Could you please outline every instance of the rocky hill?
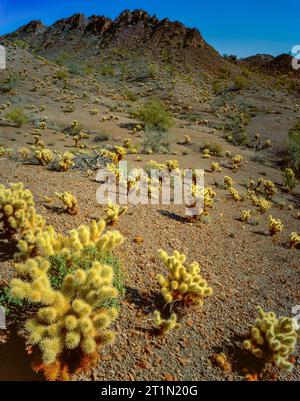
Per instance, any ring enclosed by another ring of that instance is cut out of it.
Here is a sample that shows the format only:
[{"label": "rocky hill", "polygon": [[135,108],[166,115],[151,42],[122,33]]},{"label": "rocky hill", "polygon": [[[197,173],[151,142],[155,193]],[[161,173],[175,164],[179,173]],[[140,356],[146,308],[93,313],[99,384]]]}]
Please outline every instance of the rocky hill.
[{"label": "rocky hill", "polygon": [[0,40],[14,41],[19,40],[26,42],[28,48],[46,56],[54,56],[60,53],[63,49],[75,55],[85,56],[98,55],[102,56],[112,51],[116,55],[122,53],[129,56],[133,53],[154,57],[156,61],[173,62],[180,64],[207,67],[218,70],[223,68],[225,63],[229,69],[235,68],[224,60],[214,48],[207,44],[198,30],[193,28],[188,28],[178,21],[172,22],[167,19],[160,20],[154,16],[151,16],[142,10],[129,11],[125,10],[114,20],[101,16],[94,15],[87,17],[82,14],[76,14],[68,18],[61,19],[50,26],[46,26],[39,20],[32,21],[14,32],[1,37]]}]

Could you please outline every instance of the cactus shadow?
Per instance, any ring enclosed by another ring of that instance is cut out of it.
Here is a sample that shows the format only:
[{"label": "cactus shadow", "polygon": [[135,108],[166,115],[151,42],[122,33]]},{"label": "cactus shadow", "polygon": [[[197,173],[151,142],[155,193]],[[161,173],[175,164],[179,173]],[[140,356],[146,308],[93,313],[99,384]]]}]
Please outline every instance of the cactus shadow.
[{"label": "cactus shadow", "polygon": [[181,223],[186,224],[187,222],[186,218],[177,214],[173,212],[165,211],[167,210],[159,210],[159,212],[162,216],[167,217]]},{"label": "cactus shadow", "polygon": [[252,232],[254,233],[253,234],[259,235],[261,236],[268,237],[271,235],[261,230],[256,230]]},{"label": "cactus shadow", "polygon": [[44,207],[50,211],[54,212],[55,213],[62,214],[66,213],[65,209],[61,207],[48,205],[44,204]]},{"label": "cactus shadow", "polygon": [[236,335],[228,342],[222,346],[215,349],[216,353],[225,353],[230,361],[232,369],[232,371],[236,373],[241,376],[245,376],[246,373],[252,374],[255,373],[260,377],[265,371],[265,361],[257,358],[252,354],[243,348],[242,344],[245,339],[243,336]]},{"label": "cactus shadow", "polygon": [[137,289],[130,287],[126,286],[126,293],[125,297],[127,302],[133,303],[135,306],[145,314],[148,315],[152,313],[157,309],[163,308],[164,304],[164,300],[160,292],[156,291],[152,291],[146,294],[141,294]]},{"label": "cactus shadow", "polygon": [[0,358],[1,362],[0,367],[0,381],[45,381],[43,374],[35,374],[31,368],[30,362],[30,358],[27,354],[25,350],[25,345],[24,341],[17,333],[17,328],[13,326],[10,330],[10,335],[8,341],[0,345]]},{"label": "cactus shadow", "polygon": [[14,254],[18,251],[16,242],[14,241],[9,241],[7,237],[4,233],[1,233],[0,236],[0,262],[4,262],[9,260],[13,258]]}]

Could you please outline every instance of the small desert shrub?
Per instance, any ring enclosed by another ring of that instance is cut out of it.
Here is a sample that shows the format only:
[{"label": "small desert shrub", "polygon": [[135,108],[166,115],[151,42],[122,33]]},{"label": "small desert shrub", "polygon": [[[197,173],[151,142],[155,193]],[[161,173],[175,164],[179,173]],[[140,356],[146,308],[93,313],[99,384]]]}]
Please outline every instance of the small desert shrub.
[{"label": "small desert shrub", "polygon": [[294,172],[291,168],[286,168],[283,173],[284,183],[285,189],[286,187],[289,192],[292,192],[296,185],[295,173]]},{"label": "small desert shrub", "polygon": [[28,122],[28,118],[22,108],[16,108],[14,109],[5,115],[5,118],[13,122],[18,126],[16,127],[20,127],[22,126]]},{"label": "small desert shrub", "polygon": [[106,76],[115,76],[115,71],[114,67],[110,64],[105,64],[107,65],[103,65],[100,69],[100,71],[101,75]]},{"label": "small desert shrub", "polygon": [[169,135],[165,132],[146,129],[144,135],[142,145],[142,151],[146,153],[166,153],[168,152],[170,148],[170,144],[168,136]]},{"label": "small desert shrub", "polygon": [[148,77],[153,78],[153,79],[156,78],[157,74],[157,66],[154,64],[149,64],[147,67],[147,73]]},{"label": "small desert shrub", "polygon": [[203,149],[207,149],[209,150],[209,154],[216,157],[222,157],[224,153],[223,148],[221,144],[216,142],[207,142],[209,143],[205,143],[204,146],[201,146],[201,151],[205,150]]},{"label": "small desert shrub", "polygon": [[248,89],[250,85],[250,83],[248,79],[240,75],[241,76],[237,76],[234,81],[234,87],[239,90]]},{"label": "small desert shrub", "polygon": [[8,93],[13,89],[16,87],[18,78],[17,78],[16,74],[10,74],[4,81],[3,83],[0,83],[0,92],[4,93]]},{"label": "small desert shrub", "polygon": [[68,78],[69,76],[69,72],[65,70],[60,70],[58,71],[57,71],[54,77],[59,80],[64,80]]},{"label": "small desert shrub", "polygon": [[166,131],[173,126],[173,120],[172,115],[166,108],[164,104],[160,101],[152,100],[142,106],[134,113],[137,118],[144,123],[145,127],[154,130],[161,131],[165,132]]},{"label": "small desert shrub", "polygon": [[109,141],[111,137],[112,136],[108,133],[105,132],[98,134],[94,137],[93,141],[96,142],[102,142]]},{"label": "small desert shrub", "polygon": [[25,49],[28,48],[28,44],[23,40],[19,39],[17,41],[16,39],[13,43],[15,46],[21,49]]},{"label": "small desert shrub", "polygon": [[289,142],[288,149],[291,157],[292,167],[296,170],[299,175],[300,171],[300,122],[295,125],[295,126],[289,133]]},{"label": "small desert shrub", "polygon": [[128,89],[124,89],[124,96],[126,96],[127,100],[134,102],[136,102],[138,99],[138,97],[135,93]]}]

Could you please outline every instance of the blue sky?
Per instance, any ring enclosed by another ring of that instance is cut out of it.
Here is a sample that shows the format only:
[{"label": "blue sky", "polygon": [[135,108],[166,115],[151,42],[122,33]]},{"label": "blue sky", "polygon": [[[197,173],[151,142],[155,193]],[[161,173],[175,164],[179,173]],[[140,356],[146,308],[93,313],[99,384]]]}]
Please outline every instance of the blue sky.
[{"label": "blue sky", "polygon": [[294,45],[300,44],[300,0],[223,0],[187,0],[183,1],[175,0],[30,0],[0,0],[0,35],[14,30],[33,19],[40,19],[48,25],[61,18],[69,16],[77,12],[81,12],[87,15],[98,14],[114,18],[125,8],[132,9],[141,8],[161,18],[167,17],[172,20],[179,20],[188,26],[198,28],[206,40],[217,49],[220,53],[235,54],[242,57],[258,53],[269,53],[275,55],[282,53],[288,53]]}]

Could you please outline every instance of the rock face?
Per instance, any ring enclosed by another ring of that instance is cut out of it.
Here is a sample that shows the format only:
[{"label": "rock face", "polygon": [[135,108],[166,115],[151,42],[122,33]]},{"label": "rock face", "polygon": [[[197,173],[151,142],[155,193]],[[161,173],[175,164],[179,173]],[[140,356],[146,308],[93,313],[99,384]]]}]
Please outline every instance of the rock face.
[{"label": "rock face", "polygon": [[78,45],[95,44],[100,48],[118,47],[131,50],[138,49],[142,49],[150,51],[155,51],[162,48],[168,48],[179,51],[186,49],[204,49],[210,52],[216,56],[218,53],[206,43],[197,29],[188,28],[179,22],[172,22],[167,19],[160,20],[142,10],[135,10],[133,11],[125,10],[114,20],[101,16],[94,15],[88,18],[81,14],[76,14],[68,18],[61,19],[48,27],[43,25],[41,21],[33,21],[14,32],[4,36],[0,39],[5,40],[12,40],[21,39],[27,42],[30,48],[41,51],[55,51],[70,42],[74,42]]},{"label": "rock face", "polygon": [[248,68],[256,70],[260,70],[266,73],[277,74],[283,74],[288,72],[291,73],[296,72],[292,70],[292,61],[293,57],[287,54],[282,54],[276,57],[266,54],[257,54],[257,55],[245,58],[241,62],[246,64]]}]

